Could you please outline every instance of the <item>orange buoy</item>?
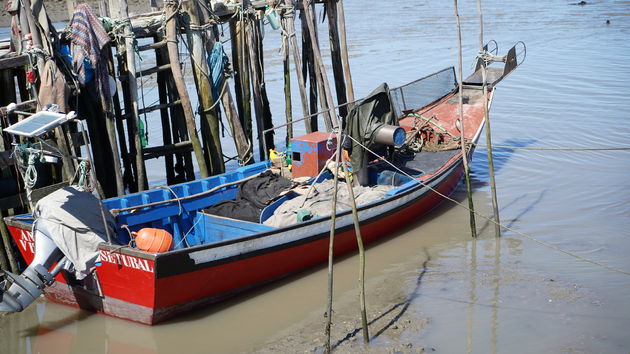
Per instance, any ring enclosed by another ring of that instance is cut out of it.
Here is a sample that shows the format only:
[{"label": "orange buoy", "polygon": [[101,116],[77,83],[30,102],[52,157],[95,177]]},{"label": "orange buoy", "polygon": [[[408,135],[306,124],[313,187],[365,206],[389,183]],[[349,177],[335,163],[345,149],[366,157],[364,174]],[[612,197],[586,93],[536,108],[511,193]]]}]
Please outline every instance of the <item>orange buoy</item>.
[{"label": "orange buoy", "polygon": [[152,228],[144,228],[136,232],[132,232],[137,248],[149,252],[165,252],[171,249],[173,241],[172,235],[168,232],[164,230],[160,229]]}]

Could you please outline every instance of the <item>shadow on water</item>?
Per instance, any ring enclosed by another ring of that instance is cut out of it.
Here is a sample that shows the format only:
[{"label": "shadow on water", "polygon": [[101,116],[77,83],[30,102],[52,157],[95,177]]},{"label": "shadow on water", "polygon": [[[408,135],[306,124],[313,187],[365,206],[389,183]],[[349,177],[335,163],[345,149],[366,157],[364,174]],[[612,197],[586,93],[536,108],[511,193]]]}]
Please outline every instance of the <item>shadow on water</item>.
[{"label": "shadow on water", "polygon": [[[494,143],[494,145],[501,146],[514,146],[516,149],[502,148],[497,148],[493,149],[493,161],[495,173],[499,173],[507,164],[518,149],[515,147],[528,147],[539,141],[535,139],[525,139],[511,138],[498,143]],[[473,163],[471,169],[471,180],[475,189],[488,185],[489,181],[488,159],[485,146],[481,147],[476,148],[473,158]]]},{"label": "shadow on water", "polygon": [[[423,279],[428,270],[427,266],[431,258],[425,246],[423,249],[426,257],[422,264],[422,269],[417,277],[415,287],[409,296],[403,301],[396,303],[376,317],[368,322],[368,326],[374,325],[378,321],[391,313],[395,313],[394,317],[382,326],[375,334],[371,336],[370,340],[374,340],[384,333],[388,329],[395,325],[407,311],[414,300],[420,296],[419,290]],[[336,348],[354,337],[361,331],[360,327],[349,332],[341,339],[333,345],[333,349]]]},{"label": "shadow on water", "polygon": [[34,336],[38,334],[42,328],[53,331],[61,329],[66,327],[70,325],[84,320],[92,316],[97,316],[96,313],[84,310],[80,310],[67,316],[57,320],[52,321],[48,320],[44,323],[38,324],[34,324],[31,326],[24,328],[21,332],[22,337],[30,336]]},{"label": "shadow on water", "polygon": [[[521,211],[515,217],[511,218],[507,224],[505,224],[505,220],[501,219],[501,224],[507,227],[512,228],[514,224],[520,220],[528,213],[533,210],[538,204],[542,202],[544,195],[548,192],[548,188],[543,190],[541,190],[537,198],[533,201]],[[512,205],[516,204],[521,200],[527,197],[528,194],[524,194],[516,198],[506,205],[502,205],[500,209],[499,215],[510,208]],[[480,234],[484,233],[491,224],[490,220],[484,219],[483,223],[479,229]]]}]

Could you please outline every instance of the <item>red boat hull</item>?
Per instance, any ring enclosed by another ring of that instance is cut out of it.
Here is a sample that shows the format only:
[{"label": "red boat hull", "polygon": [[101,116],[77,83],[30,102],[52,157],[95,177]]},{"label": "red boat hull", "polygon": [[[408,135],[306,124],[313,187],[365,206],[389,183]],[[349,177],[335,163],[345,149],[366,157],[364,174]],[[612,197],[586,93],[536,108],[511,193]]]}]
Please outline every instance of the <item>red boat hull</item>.
[{"label": "red boat hull", "polygon": [[[236,260],[219,262],[199,269],[181,267],[176,259],[129,249],[114,250],[112,246],[103,245],[100,251],[100,262],[95,273],[101,288],[87,291],[84,283],[73,284],[64,271],[57,278],[57,282],[46,289],[46,297],[51,301],[146,324],[153,324],[205,305],[221,300],[265,283],[321,263],[327,259],[329,241],[326,234],[313,235],[312,240],[299,242],[241,255]],[[377,218],[362,221],[361,229],[364,242],[368,243],[382,237],[424,215],[438,204],[444,198],[435,192],[429,191],[420,198],[392,212]],[[30,263],[34,255],[34,243],[29,229],[12,226],[8,227],[26,261]],[[462,168],[458,160],[434,188],[444,195],[449,195],[456,187],[462,175]],[[335,254],[339,255],[356,249],[356,238],[353,228],[340,229],[335,236]],[[178,268],[178,274],[170,275],[159,270]]]}]

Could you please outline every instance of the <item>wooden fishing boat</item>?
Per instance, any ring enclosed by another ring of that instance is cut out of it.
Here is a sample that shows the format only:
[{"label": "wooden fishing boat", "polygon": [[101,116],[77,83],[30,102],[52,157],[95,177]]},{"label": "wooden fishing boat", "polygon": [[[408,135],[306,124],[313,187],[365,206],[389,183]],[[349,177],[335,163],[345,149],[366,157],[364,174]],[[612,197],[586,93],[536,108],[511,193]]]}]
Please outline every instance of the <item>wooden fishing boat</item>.
[{"label": "wooden fishing boat", "polygon": [[[331,215],[324,215],[283,227],[278,227],[208,214],[203,210],[223,200],[234,199],[241,183],[270,168],[273,163],[266,161],[238,168],[234,171],[208,178],[105,200],[102,204],[116,215],[116,244],[101,243],[98,248],[99,260],[92,275],[80,282],[63,270],[45,290],[46,297],[52,301],[146,324],[154,324],[207,304],[216,302],[252,288],[321,263],[327,259]],[[369,243],[423,216],[455,190],[463,174],[463,154],[456,145],[436,151],[416,146],[416,151],[410,149],[392,165],[375,160],[367,165],[369,185],[387,184],[391,187],[382,198],[357,206],[364,243]],[[458,88],[453,67],[389,91],[398,123],[407,132],[405,145],[433,142],[437,146],[454,143],[460,134],[458,126]],[[468,160],[484,124],[484,100],[480,84],[472,82],[462,86],[465,139],[470,145]],[[123,225],[134,231],[148,227],[166,230],[173,236],[174,249],[161,253],[146,252],[127,245],[131,238]],[[27,214],[4,219],[27,264],[33,261],[35,248],[32,227],[33,221]],[[351,209],[336,213],[335,255],[343,254],[356,248]],[[262,212],[261,222],[290,197],[286,195],[271,202]],[[489,102],[494,91],[490,90]]]}]

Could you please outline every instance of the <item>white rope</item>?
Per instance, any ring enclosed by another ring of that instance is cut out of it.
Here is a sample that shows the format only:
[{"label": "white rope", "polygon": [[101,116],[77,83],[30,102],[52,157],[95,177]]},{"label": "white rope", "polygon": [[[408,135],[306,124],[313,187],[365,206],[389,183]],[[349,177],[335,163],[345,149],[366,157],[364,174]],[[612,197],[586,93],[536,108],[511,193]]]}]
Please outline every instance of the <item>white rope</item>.
[{"label": "white rope", "polygon": [[[503,224],[497,222],[491,218],[476,211],[472,210],[474,214],[488,221],[516,234],[526,238],[539,244],[565,254],[586,262],[602,267],[615,272],[630,276],[630,272],[611,266],[606,265],[586,258],[568,251],[562,249],[546,242],[538,240],[532,236],[514,229]],[[350,136],[347,136],[367,151],[378,157],[378,159],[385,162],[402,174],[410,178],[444,198],[469,211],[471,211],[468,207],[454,199],[440,192],[422,181],[411,176],[393,164],[377,154]]]}]

